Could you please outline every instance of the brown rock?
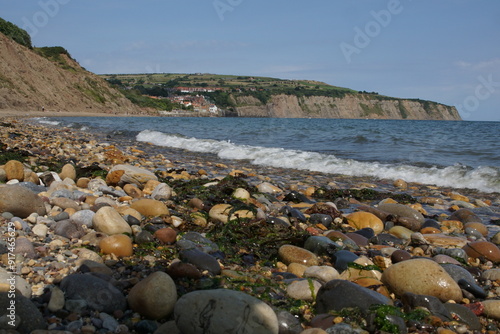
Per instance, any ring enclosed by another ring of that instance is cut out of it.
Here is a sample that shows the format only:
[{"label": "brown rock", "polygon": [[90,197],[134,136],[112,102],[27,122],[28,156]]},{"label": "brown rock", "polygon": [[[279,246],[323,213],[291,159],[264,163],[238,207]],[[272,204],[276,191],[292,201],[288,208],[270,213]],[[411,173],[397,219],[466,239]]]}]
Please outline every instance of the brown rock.
[{"label": "brown rock", "polygon": [[9,212],[21,218],[25,218],[33,213],[37,213],[42,216],[46,214],[46,209],[42,199],[33,192],[27,188],[19,185],[8,185],[0,187],[0,212]]},{"label": "brown rock", "polygon": [[40,180],[37,174],[30,170],[25,170],[24,178],[24,182],[30,182],[36,184],[40,184]]},{"label": "brown rock", "polygon": [[116,234],[104,238],[99,242],[99,247],[102,253],[107,254],[114,254],[118,257],[123,257],[132,256],[133,252],[132,240],[127,236],[123,234]]},{"label": "brown rock", "polygon": [[9,180],[16,179],[20,181],[24,181],[24,167],[22,163],[16,160],[10,160],[4,165],[4,169],[6,173],[6,179]]},{"label": "brown rock", "polygon": [[486,241],[475,241],[469,243],[463,247],[469,257],[476,258],[484,257],[486,259],[495,263],[500,263],[500,249],[494,244],[490,242]]},{"label": "brown rock", "polygon": [[394,181],[393,185],[398,188],[403,189],[407,189],[408,185],[407,182],[401,179],[396,179],[398,180]]},{"label": "brown rock", "polygon": [[76,180],[76,172],[75,167],[71,164],[65,164],[62,168],[61,172],[59,175],[62,181],[63,180],[67,178],[68,178],[74,181]]},{"label": "brown rock", "polygon": [[152,199],[144,198],[133,202],[130,207],[136,210],[143,215],[149,217],[155,217],[164,215],[168,215],[170,214],[169,210],[163,202]]},{"label": "brown rock", "polygon": [[144,193],[148,195],[151,195],[156,187],[161,183],[157,180],[148,180],[145,184],[143,190]]},{"label": "brown rock", "polygon": [[177,300],[177,291],[175,283],[169,275],[160,271],[156,271],[143,280],[136,284],[130,291],[127,300],[132,310],[147,318],[156,320],[161,319],[169,315],[173,312],[175,304]]},{"label": "brown rock", "polygon": [[463,208],[456,210],[451,216],[450,214],[449,220],[458,220],[465,224],[466,223],[473,222],[477,222],[481,223],[482,222],[481,218],[477,216],[474,212],[469,209]]},{"label": "brown rock", "polygon": [[122,176],[125,172],[126,171],[120,170],[114,170],[116,171],[109,172],[106,177],[106,184],[111,185],[109,186],[114,186],[118,185],[120,181]]},{"label": "brown rock", "polygon": [[202,277],[202,275],[198,268],[192,264],[179,261],[176,261],[171,264],[167,269],[167,273],[171,276],[175,278],[187,278],[198,279]]},{"label": "brown rock", "polygon": [[485,238],[488,234],[488,229],[486,225],[482,223],[476,222],[469,222],[471,223],[467,223],[464,225],[464,229],[469,228],[471,228],[477,231],[483,235]]},{"label": "brown rock", "polygon": [[303,248],[291,245],[282,245],[278,251],[278,255],[282,262],[288,265],[292,263],[297,263],[302,264],[306,266],[317,266],[319,263],[317,256],[313,253]]},{"label": "brown rock", "polygon": [[123,189],[127,194],[133,198],[139,198],[143,197],[143,192],[136,186],[132,184],[128,184],[124,185]]},{"label": "brown rock", "polygon": [[358,212],[354,212],[346,216],[349,225],[353,227],[357,230],[363,229],[368,227],[373,229],[376,235],[384,230],[384,223],[378,217],[371,213],[367,212],[360,211]]},{"label": "brown rock", "polygon": [[209,212],[209,216],[213,221],[218,222],[227,223],[229,219],[229,213],[231,209],[231,205],[229,204],[216,204],[211,208]]},{"label": "brown rock", "polygon": [[173,229],[169,227],[165,228],[162,228],[154,232],[153,236],[161,242],[161,243],[166,244],[171,244],[175,243],[177,235],[177,232]]},{"label": "brown rock", "polygon": [[87,188],[88,185],[90,181],[90,178],[84,177],[80,178],[76,181],[76,186],[80,188]]},{"label": "brown rock", "polygon": [[435,296],[444,302],[451,300],[458,302],[462,300],[462,293],[461,289],[458,285],[444,269],[437,263],[429,259],[418,258],[400,262],[392,265],[383,272],[381,281],[388,287],[390,291],[394,293],[398,296],[402,296],[405,292],[409,292],[417,294]]}]

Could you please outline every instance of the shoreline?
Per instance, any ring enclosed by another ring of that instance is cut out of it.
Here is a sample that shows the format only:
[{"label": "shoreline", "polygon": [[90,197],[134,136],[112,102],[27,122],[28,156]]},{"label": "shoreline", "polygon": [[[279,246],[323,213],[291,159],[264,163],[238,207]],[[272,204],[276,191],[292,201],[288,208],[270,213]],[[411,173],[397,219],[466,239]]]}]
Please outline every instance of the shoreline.
[{"label": "shoreline", "polygon": [[[195,292],[200,294],[234,290],[289,313],[287,326],[295,326],[295,333],[306,334],[307,328],[327,328],[337,321],[350,327],[349,318],[334,317],[316,309],[314,298],[320,298],[320,288],[332,281],[353,284],[356,277],[374,279],[364,288],[395,301],[396,296],[378,288],[397,289],[382,279],[380,271],[362,268],[376,265],[385,270],[397,263],[391,252],[405,252],[418,267],[417,272],[429,270],[421,262],[422,257],[434,259],[435,251],[458,250],[474,240],[494,240],[500,245],[500,201],[495,194],[394,181],[252,165],[246,161],[220,159],[209,154],[200,154],[179,149],[162,148],[124,138],[28,122],[37,112],[22,116],[2,117],[0,131],[3,147],[13,153],[30,150],[25,164],[36,170],[48,170],[59,173],[62,165],[74,165],[77,170],[97,171],[103,178],[102,188],[89,187],[98,176],[74,178],[59,186],[76,204],[73,208],[49,191],[42,192],[49,210],[46,216],[30,215],[22,220],[2,217],[5,227],[16,224],[18,239],[28,239],[32,244],[32,257],[21,260],[20,278],[30,287],[34,307],[39,309],[47,329],[68,330],[76,326],[87,333],[103,333],[101,311],[69,311],[63,306],[56,312],[48,309],[56,288],[64,292],[62,299],[92,298],[94,290],[84,297],[76,297],[63,281],[74,280],[78,286],[88,284],[82,277],[107,277],[113,285],[101,279],[105,293],[118,286],[116,300],[130,299],[141,285],[159,272],[172,277],[173,289],[179,291],[180,300]],[[104,206],[130,216],[133,202],[153,198],[154,191],[144,184],[125,195],[126,186],[115,181],[111,168],[120,164],[131,165],[163,177],[157,182],[171,188],[171,193],[156,201],[168,208],[161,216],[149,217],[144,214],[126,222],[134,227],[116,235],[130,235],[134,243],[127,246],[131,253],[119,254],[125,247],[108,251],[101,241],[114,236],[99,230],[93,219],[85,229],[62,231],[56,227],[80,211],[95,211],[94,218]],[[461,269],[466,265],[482,275],[499,274],[497,281],[473,280],[479,289],[478,296],[459,288],[439,287],[438,292],[454,290],[454,296],[441,299],[443,306],[448,298],[461,306],[499,303],[493,316],[480,313],[460,322],[451,319],[436,321],[440,313],[431,309],[434,320],[432,326],[454,330],[468,326],[478,330],[489,325],[500,326],[500,289],[500,258],[489,258],[487,253],[480,257],[467,257],[465,264],[448,255],[447,262]],[[396,198],[414,212],[422,212],[434,224],[426,230],[421,225],[411,231],[406,223],[415,221],[386,216],[385,224],[371,223],[365,226],[378,231],[369,240],[345,219],[335,220],[367,207],[374,211],[380,202],[393,203]],[[123,332],[136,333],[136,325],[144,322],[156,328],[155,334],[178,333],[174,328],[185,325],[168,312],[155,320],[150,307],[135,308],[125,302],[118,312],[107,311],[115,321],[113,332],[121,326]],[[208,248],[215,246],[218,251],[208,252],[199,259],[189,257],[179,241],[198,234]],[[465,232],[466,222],[453,219],[452,214],[471,205],[482,229]],[[335,249],[359,258],[358,269],[340,267],[330,255]],[[333,274],[327,279],[323,276],[306,276],[306,260]],[[427,295],[425,288],[434,282],[433,274],[429,273],[430,279],[404,278],[423,289],[416,294]],[[291,258],[301,257],[295,263],[282,254],[284,246],[295,247]],[[192,308],[179,310],[190,319],[202,317]],[[228,208],[239,207],[237,219],[229,220]],[[330,221],[312,221],[312,214],[330,216]],[[48,227],[42,237],[33,233],[41,225]],[[361,295],[358,307],[365,308],[368,295]],[[313,237],[320,237],[311,249],[305,241]],[[390,243],[374,242],[384,236],[391,236]],[[149,232],[149,238],[141,242],[140,235]],[[177,271],[181,265],[195,271]],[[198,265],[201,258],[210,266]],[[418,330],[409,324],[408,333]],[[235,307],[238,317],[245,312]],[[173,309],[178,297],[168,305]],[[331,246],[322,250],[327,239]],[[159,235],[160,229],[171,236]],[[479,290],[487,290],[487,299]],[[296,296],[292,289],[302,289]],[[329,316],[328,325],[322,319]],[[254,217],[249,208],[255,209]]]}]

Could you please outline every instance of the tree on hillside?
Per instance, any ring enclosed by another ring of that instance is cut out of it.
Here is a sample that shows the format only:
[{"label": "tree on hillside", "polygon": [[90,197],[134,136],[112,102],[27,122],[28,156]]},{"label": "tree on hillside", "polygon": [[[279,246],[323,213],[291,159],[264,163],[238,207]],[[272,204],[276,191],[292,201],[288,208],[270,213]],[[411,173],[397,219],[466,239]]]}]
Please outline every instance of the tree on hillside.
[{"label": "tree on hillside", "polygon": [[32,48],[31,39],[30,35],[24,30],[20,28],[14,24],[1,18],[0,19],[0,32],[16,42],[31,49]]}]

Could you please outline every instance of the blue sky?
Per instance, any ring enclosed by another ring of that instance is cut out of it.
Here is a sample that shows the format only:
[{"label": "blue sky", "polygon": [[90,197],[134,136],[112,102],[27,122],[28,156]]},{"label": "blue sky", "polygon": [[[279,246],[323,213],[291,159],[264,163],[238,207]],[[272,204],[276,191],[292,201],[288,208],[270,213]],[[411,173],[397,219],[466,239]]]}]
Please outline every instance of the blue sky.
[{"label": "blue sky", "polygon": [[375,91],[388,96],[425,99],[456,106],[464,120],[500,120],[500,0],[312,0],[306,1],[262,0],[42,0],[0,0],[1,17],[29,31],[35,46],[64,46],[84,68],[96,73],[205,73],[268,76],[289,79],[309,79],[358,90]]}]

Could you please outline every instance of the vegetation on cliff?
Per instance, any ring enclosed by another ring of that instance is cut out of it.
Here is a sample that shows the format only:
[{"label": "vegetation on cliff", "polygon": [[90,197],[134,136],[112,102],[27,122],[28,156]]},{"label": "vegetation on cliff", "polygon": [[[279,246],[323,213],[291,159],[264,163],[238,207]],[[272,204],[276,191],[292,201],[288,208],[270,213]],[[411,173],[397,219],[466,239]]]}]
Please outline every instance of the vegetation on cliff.
[{"label": "vegetation on cliff", "polygon": [[18,43],[26,47],[32,48],[31,39],[30,35],[24,30],[20,28],[14,24],[1,18],[0,19],[0,33],[2,33],[6,36]]}]

